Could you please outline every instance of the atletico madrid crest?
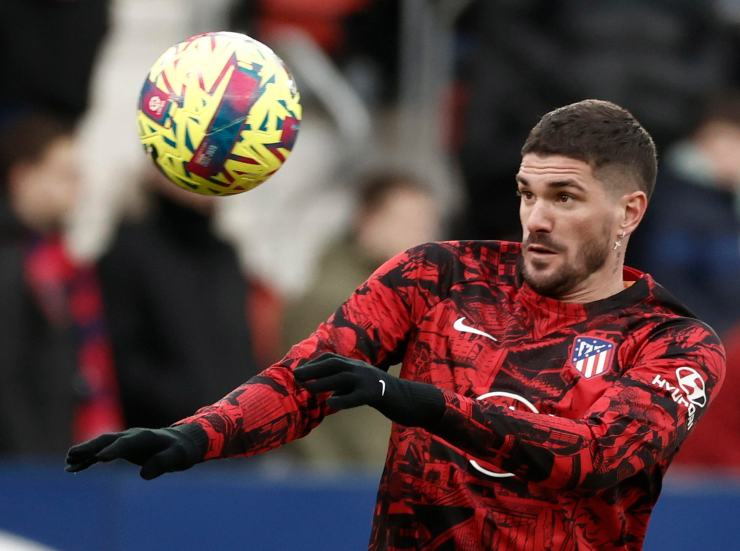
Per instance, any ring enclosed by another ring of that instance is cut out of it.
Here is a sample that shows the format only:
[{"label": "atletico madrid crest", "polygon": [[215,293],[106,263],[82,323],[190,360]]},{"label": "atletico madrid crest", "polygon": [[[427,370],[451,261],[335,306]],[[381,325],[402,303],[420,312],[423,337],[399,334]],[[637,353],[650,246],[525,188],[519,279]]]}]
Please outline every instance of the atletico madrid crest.
[{"label": "atletico madrid crest", "polygon": [[573,346],[571,357],[571,365],[586,379],[601,375],[607,371],[611,365],[615,348],[615,344],[608,340],[587,336],[576,336]]}]

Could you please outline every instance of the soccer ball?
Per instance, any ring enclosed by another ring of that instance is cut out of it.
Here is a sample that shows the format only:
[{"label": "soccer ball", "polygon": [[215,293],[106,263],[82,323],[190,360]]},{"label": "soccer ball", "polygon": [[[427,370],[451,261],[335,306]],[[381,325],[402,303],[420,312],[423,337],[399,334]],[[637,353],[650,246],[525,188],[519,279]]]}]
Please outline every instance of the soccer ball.
[{"label": "soccer ball", "polygon": [[140,140],[158,168],[173,182],[186,190],[205,195],[232,195],[252,189],[263,182],[280,168],[292,150],[297,136],[302,113],[299,94],[293,78],[280,58],[267,46],[245,35],[228,32],[209,32],[192,37],[166,50],[151,68],[140,93],[137,117]]}]

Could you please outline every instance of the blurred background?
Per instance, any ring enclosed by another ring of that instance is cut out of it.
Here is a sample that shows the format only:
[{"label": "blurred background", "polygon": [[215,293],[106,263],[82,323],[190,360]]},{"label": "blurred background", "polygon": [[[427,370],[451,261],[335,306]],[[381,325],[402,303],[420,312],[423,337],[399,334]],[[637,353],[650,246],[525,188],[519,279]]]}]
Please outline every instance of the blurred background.
[{"label": "blurred background", "polygon": [[[276,360],[330,314],[383,260],[419,242],[441,239],[520,239],[514,179],[525,134],[547,110],[584,98],[610,99],[631,110],[655,138],[660,156],[659,182],[646,220],[631,241],[628,263],[651,274],[719,332],[728,349],[728,372],[722,393],[676,457],[648,533],[646,549],[728,549],[737,547],[736,511],[740,510],[740,413],[733,390],[740,389],[740,0],[267,0],[4,0],[0,5],[0,62],[5,74],[0,91],[0,464],[0,549],[358,549],[366,547],[375,493],[390,428],[370,407],[331,417],[308,438],[256,459],[224,461],[144,484],[130,467],[96,470],[73,477],[63,473],[64,453],[71,443],[126,426],[159,426],[171,423],[210,402]],[[268,183],[242,196],[209,200],[179,192],[153,171],[138,142],[134,115],[139,91],[149,66],[165,49],[191,35],[212,30],[242,31],[268,44],[286,61],[298,83],[305,112],[291,160]]]}]

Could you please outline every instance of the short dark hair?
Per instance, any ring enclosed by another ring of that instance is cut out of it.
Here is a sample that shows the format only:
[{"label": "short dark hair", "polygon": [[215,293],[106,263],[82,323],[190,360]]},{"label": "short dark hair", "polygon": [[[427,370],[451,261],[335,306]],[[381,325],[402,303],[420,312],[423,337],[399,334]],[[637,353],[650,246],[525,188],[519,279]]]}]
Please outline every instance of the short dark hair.
[{"label": "short dark hair", "polygon": [[434,190],[413,173],[390,171],[379,171],[364,175],[360,183],[357,196],[359,209],[364,213],[372,213],[379,209],[391,193],[401,190],[413,191],[432,196]]},{"label": "short dark hair", "polygon": [[48,147],[59,138],[73,135],[75,129],[71,120],[44,112],[24,112],[17,114],[9,120],[4,120],[0,126],[0,186],[7,186],[7,180],[11,167],[19,163],[27,162],[31,163],[36,161],[44,155]]},{"label": "short dark hair", "polygon": [[740,126],[740,89],[725,89],[712,94],[706,99],[700,122],[700,125],[712,122],[722,122],[736,126]]},{"label": "short dark hair", "polygon": [[616,168],[650,198],[654,190],[657,168],[657,157],[655,145],[652,138],[629,111],[609,101],[588,99],[559,108],[544,115],[531,131],[521,150],[522,156],[530,153],[542,155],[560,155],[587,162],[596,174],[604,168]]}]

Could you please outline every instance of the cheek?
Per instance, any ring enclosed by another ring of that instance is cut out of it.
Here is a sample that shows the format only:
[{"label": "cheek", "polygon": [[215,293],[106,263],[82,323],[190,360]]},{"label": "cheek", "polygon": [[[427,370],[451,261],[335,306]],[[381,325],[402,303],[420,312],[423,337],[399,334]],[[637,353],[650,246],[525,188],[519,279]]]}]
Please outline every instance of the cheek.
[{"label": "cheek", "polygon": [[572,220],[566,227],[562,229],[561,237],[564,241],[564,245],[568,248],[569,255],[574,256],[583,248],[601,241],[603,238],[603,219],[589,219]]},{"label": "cheek", "polygon": [[27,180],[19,190],[18,197],[25,204],[47,203],[53,200],[55,194],[54,189],[47,180],[42,173]]},{"label": "cheek", "polygon": [[526,208],[522,205],[520,205],[519,210],[519,216],[522,235],[524,239],[528,238],[529,232],[527,228],[527,223],[528,217]]},{"label": "cheek", "polygon": [[526,226],[526,220],[527,218],[526,209],[523,203],[524,202],[520,200],[519,209],[519,216],[520,222],[523,228]]}]

